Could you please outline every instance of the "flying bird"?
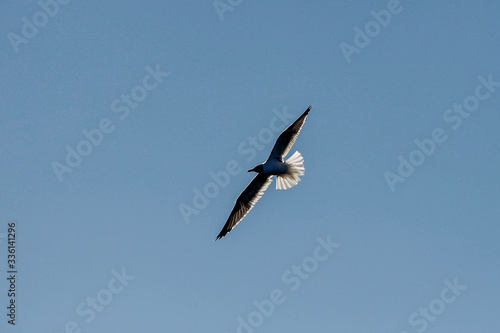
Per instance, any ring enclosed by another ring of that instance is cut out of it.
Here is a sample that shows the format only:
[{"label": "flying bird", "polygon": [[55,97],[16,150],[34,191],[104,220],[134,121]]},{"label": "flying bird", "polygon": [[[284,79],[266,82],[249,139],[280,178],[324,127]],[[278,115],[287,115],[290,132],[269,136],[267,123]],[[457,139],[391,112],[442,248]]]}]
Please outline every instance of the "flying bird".
[{"label": "flying bird", "polygon": [[300,180],[299,176],[304,175],[304,160],[301,154],[297,151],[293,154],[284,162],[284,158],[288,153],[295,142],[303,126],[307,116],[311,109],[310,105],[305,112],[293,123],[280,134],[267,160],[262,164],[256,166],[247,172],[256,172],[257,174],[249,184],[238,197],[227,221],[216,239],[217,240],[223,237],[233,229],[249,212],[262,196],[272,181],[272,177],[276,175],[276,189],[288,189],[298,184]]}]

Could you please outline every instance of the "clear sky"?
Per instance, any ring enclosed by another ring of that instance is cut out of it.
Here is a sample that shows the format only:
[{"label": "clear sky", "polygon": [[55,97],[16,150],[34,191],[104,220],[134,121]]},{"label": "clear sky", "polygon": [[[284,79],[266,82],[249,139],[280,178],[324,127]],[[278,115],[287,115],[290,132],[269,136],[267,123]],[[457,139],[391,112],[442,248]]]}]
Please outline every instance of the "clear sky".
[{"label": "clear sky", "polygon": [[[499,226],[500,104],[500,4],[496,1],[237,1],[94,1],[33,0],[2,3],[0,27],[0,167],[2,178],[0,189],[0,287],[0,332],[368,332],[499,332],[500,260]],[[312,104],[313,108],[293,149],[304,155],[306,172],[298,186],[278,192],[273,182],[259,203],[227,237],[214,241],[231,210],[235,199],[253,177],[245,171],[265,161],[279,132]],[[15,297],[8,297],[8,222],[16,223]],[[10,300],[15,301],[15,328],[7,322]]]}]

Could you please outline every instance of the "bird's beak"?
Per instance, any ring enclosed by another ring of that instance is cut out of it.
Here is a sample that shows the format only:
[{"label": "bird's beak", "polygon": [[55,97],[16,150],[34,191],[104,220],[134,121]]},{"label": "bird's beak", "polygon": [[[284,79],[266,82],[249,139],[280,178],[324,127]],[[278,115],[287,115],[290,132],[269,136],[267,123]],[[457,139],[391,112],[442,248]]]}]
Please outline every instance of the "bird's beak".
[{"label": "bird's beak", "polygon": [[246,172],[255,172],[255,168],[251,169]]}]

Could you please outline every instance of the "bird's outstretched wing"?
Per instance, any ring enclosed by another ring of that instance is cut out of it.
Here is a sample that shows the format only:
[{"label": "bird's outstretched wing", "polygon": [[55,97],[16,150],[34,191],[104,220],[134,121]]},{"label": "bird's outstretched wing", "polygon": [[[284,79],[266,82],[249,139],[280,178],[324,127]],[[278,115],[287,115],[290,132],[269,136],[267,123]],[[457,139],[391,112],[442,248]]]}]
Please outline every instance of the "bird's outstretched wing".
[{"label": "bird's outstretched wing", "polygon": [[223,237],[235,227],[246,215],[253,207],[262,196],[272,181],[272,176],[269,175],[257,174],[249,184],[238,197],[227,221],[216,239],[217,240]]},{"label": "bird's outstretched wing", "polygon": [[270,154],[269,159],[276,159],[280,160],[287,155],[289,151],[295,142],[298,136],[308,114],[311,109],[310,105],[305,112],[293,123],[281,133],[276,142]]}]

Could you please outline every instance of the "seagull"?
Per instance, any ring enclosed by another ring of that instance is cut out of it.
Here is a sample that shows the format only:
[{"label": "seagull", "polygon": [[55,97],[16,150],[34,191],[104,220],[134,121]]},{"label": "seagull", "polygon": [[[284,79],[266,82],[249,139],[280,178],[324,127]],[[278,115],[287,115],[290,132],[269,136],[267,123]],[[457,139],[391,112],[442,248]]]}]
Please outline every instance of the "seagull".
[{"label": "seagull", "polygon": [[288,189],[298,184],[300,180],[299,176],[304,175],[304,160],[301,154],[297,151],[293,154],[284,162],[284,158],[288,153],[295,142],[305,122],[307,116],[311,109],[310,105],[305,112],[293,123],[280,134],[267,160],[262,164],[256,166],[247,172],[256,172],[257,174],[236,200],[233,208],[224,226],[215,240],[220,239],[232,230],[249,212],[262,196],[272,181],[272,177],[276,175],[276,190]]}]

